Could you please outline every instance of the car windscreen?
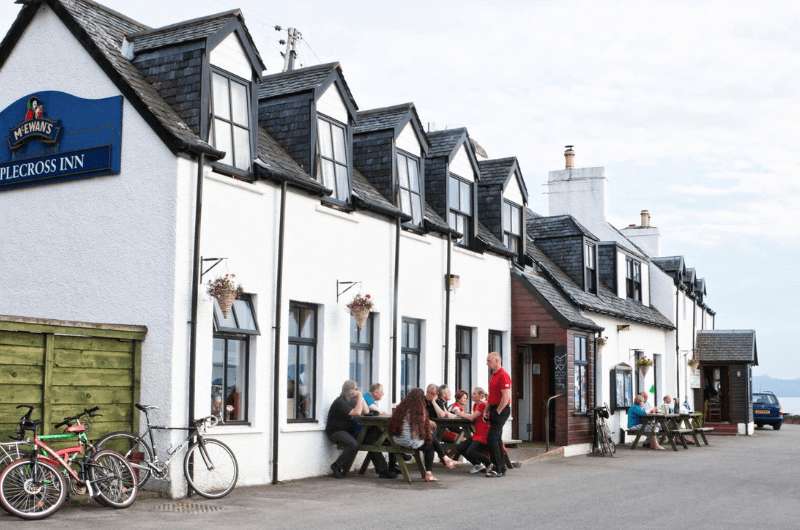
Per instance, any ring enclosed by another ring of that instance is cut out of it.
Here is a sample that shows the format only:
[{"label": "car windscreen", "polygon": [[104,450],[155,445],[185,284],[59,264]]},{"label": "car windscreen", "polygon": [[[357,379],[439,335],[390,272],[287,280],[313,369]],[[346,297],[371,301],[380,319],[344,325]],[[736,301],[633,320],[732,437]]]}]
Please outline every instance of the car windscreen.
[{"label": "car windscreen", "polygon": [[770,405],[778,405],[777,399],[774,395],[770,394],[753,394],[753,404]]}]

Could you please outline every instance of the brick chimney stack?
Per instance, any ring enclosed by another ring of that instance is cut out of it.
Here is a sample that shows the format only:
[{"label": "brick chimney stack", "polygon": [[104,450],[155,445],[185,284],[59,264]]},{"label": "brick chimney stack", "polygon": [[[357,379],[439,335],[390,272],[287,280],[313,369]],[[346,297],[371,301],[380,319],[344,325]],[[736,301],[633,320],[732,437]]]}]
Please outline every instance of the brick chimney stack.
[{"label": "brick chimney stack", "polygon": [[641,210],[640,214],[641,218],[641,225],[639,225],[643,228],[648,228],[650,227],[651,217],[649,211],[645,209],[646,210]]},{"label": "brick chimney stack", "polygon": [[574,169],[574,163],[575,153],[572,145],[566,145],[564,154],[565,160],[565,169]]},{"label": "brick chimney stack", "polygon": [[622,233],[647,253],[649,256],[654,257],[660,256],[660,233],[657,227],[652,225],[651,215],[648,209],[644,209],[640,211],[640,225],[631,224],[621,230]]}]

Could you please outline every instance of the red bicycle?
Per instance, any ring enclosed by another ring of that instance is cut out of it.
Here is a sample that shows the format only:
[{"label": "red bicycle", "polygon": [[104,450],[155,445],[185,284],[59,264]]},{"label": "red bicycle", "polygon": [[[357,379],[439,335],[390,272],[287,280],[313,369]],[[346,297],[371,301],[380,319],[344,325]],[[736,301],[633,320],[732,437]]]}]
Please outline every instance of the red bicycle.
[{"label": "red bicycle", "polygon": [[[56,427],[66,426],[65,433],[37,436],[36,431],[41,421],[29,418],[34,407],[27,405],[21,405],[16,408],[27,408],[27,412],[20,418],[17,434],[19,440],[23,440],[26,431],[33,431],[33,450],[29,457],[11,462],[0,474],[0,505],[11,514],[24,519],[43,519],[55,513],[68,497],[68,486],[74,494],[86,493],[102,505],[117,508],[127,508],[134,502],[138,491],[138,485],[132,468],[122,456],[111,450],[96,450],[88,438],[86,425],[80,419],[98,416],[99,407],[87,409],[77,415],[64,418]],[[45,441],[64,441],[75,440],[74,445],[58,450],[51,448]]]}]

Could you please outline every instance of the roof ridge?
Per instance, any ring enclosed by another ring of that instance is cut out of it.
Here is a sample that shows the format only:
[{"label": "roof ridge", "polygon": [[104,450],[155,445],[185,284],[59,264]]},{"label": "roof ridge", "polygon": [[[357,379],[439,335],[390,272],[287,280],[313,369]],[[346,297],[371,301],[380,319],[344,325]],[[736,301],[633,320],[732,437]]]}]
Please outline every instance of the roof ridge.
[{"label": "roof ridge", "polygon": [[516,161],[518,157],[511,155],[513,156],[502,157],[496,158],[492,158],[479,161],[479,165],[481,163],[496,163],[510,161]]},{"label": "roof ridge", "polygon": [[[151,27],[131,17],[109,7],[93,0],[77,0],[89,4],[114,16],[122,19],[147,29],[152,29]],[[62,0],[56,0],[60,2]]]},{"label": "roof ridge", "polygon": [[[203,16],[176,22],[171,24],[154,28],[150,28],[149,30],[136,32],[129,35],[127,35],[133,39],[143,36],[156,34],[165,31],[171,30],[179,27],[224,17],[234,15],[238,17],[242,15],[242,11],[238,8],[233,9]],[[92,0],[84,0],[88,2]]]},{"label": "roof ridge", "polygon": [[436,131],[431,131],[426,134],[430,135],[443,134],[449,133],[450,134],[454,133],[458,131],[464,132],[468,132],[466,127],[458,127],[456,128],[447,129],[443,129]]},{"label": "roof ridge", "polygon": [[413,102],[408,102],[382,107],[373,108],[365,110],[359,110],[356,114],[364,114],[399,109],[405,109],[410,110],[414,106]]},{"label": "roof ridge", "polygon": [[322,63],[318,64],[296,69],[290,71],[286,71],[269,74],[263,77],[262,78],[262,83],[266,80],[277,77],[282,76],[289,77],[287,76],[295,75],[299,73],[306,72],[313,69],[319,69],[339,67],[341,62],[337,61],[332,61],[334,62]]}]

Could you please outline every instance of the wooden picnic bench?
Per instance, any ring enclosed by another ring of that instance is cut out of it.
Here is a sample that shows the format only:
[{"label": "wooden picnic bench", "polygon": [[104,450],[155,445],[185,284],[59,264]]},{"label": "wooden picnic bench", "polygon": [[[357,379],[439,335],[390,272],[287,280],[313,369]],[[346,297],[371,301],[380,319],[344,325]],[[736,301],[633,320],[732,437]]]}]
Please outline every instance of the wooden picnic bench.
[{"label": "wooden picnic bench", "polygon": [[[705,427],[703,424],[703,414],[698,412],[693,412],[688,415],[690,421],[687,425],[691,425],[696,435],[699,435],[702,439],[705,445],[707,446],[709,445],[706,434],[715,430],[711,427]],[[699,441],[698,444],[699,447]]]},{"label": "wooden picnic bench", "polygon": [[[412,482],[407,463],[402,456],[409,455],[413,457],[422,478],[425,479],[425,471],[419,449],[414,449],[398,445],[389,431],[390,416],[377,415],[375,416],[359,416],[354,418],[362,427],[357,437],[359,451],[394,454],[398,455],[397,463],[405,480],[410,484]],[[378,429],[379,435],[372,443],[365,443],[366,435],[370,429]],[[360,475],[364,475],[369,465],[369,459],[365,458],[359,471]]]},{"label": "wooden picnic bench", "polygon": [[630,449],[636,449],[642,435],[650,434],[649,431],[660,438],[668,440],[670,445],[674,451],[678,450],[675,442],[676,438],[681,441],[684,448],[688,448],[683,437],[679,433],[675,432],[676,428],[674,422],[680,415],[655,413],[650,413],[642,417],[643,421],[640,427],[634,431],[636,435]]},{"label": "wooden picnic bench", "polygon": [[[460,440],[467,439],[471,439],[474,429],[474,423],[466,418],[457,417],[455,418],[432,418],[437,427],[434,435],[443,447],[446,454],[448,450],[455,448],[458,444]],[[462,434],[464,435],[459,437],[454,442],[448,442],[442,439],[442,434],[448,430]]]}]

